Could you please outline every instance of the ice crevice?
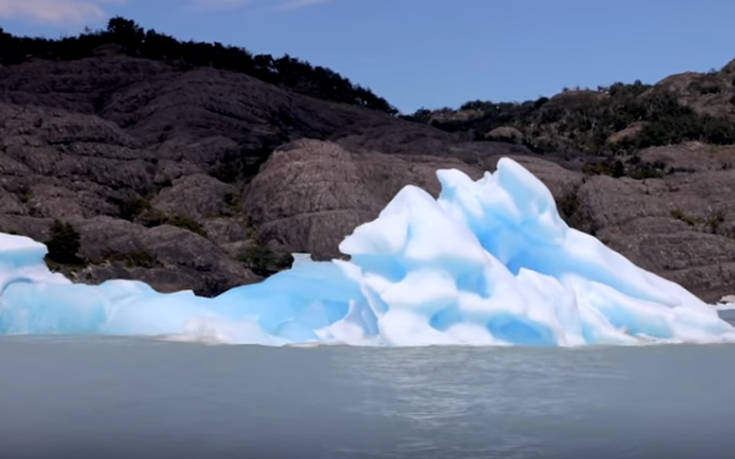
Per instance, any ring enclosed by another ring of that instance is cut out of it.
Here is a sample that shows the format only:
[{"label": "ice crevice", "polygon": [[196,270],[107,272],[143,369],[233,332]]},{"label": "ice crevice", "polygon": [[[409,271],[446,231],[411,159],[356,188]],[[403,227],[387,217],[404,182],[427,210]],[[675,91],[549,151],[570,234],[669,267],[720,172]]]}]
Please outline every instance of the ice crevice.
[{"label": "ice crevice", "polygon": [[735,329],[719,317],[714,309],[680,286],[640,268],[593,237],[568,227],[559,215],[553,197],[545,185],[514,160],[502,158],[496,170],[475,181],[456,169],[437,171],[442,191],[437,199],[416,186],[405,186],[373,221],[360,225],[339,246],[351,261],[314,262],[306,255],[296,256],[293,266],[258,283],[236,287],[214,298],[199,297],[188,291],[164,294],[138,281],[112,280],[96,286],[73,284],[59,274],[51,273],[43,262],[47,247],[24,236],[0,234],[0,334],[38,334],[71,333],[170,336],[221,342],[275,345],[316,342],[362,345],[497,345],[576,346],[590,344],[637,344],[653,342],[735,342]]}]

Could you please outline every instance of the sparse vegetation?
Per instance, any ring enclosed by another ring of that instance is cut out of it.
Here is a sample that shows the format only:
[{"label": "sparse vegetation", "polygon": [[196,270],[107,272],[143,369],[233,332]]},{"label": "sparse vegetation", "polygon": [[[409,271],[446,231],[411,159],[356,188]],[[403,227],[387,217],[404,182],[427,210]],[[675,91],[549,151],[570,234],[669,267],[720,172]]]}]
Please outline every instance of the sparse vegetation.
[{"label": "sparse vegetation", "polygon": [[[654,88],[638,81],[632,84],[617,83],[594,90],[578,88],[566,91],[550,99],[545,98],[517,103],[500,103],[481,101],[471,101],[461,106],[458,111],[444,109],[432,111],[421,109],[408,118],[430,124],[447,131],[474,132],[476,140],[484,140],[484,134],[500,126],[514,127],[522,132],[525,145],[536,152],[580,152],[609,155],[632,152],[645,147],[672,144],[693,140],[714,144],[735,144],[735,123],[728,119],[698,114],[678,101],[676,95],[659,87]],[[705,94],[717,93],[721,88],[711,83],[701,83],[701,90]],[[474,116],[459,116],[471,110]]]},{"label": "sparse vegetation", "polygon": [[196,233],[206,237],[206,232],[203,226],[199,222],[192,218],[188,216],[180,215],[174,215],[166,218],[165,223],[185,229]]},{"label": "sparse vegetation", "polygon": [[151,207],[151,208],[146,209],[142,212],[135,218],[135,222],[139,223],[149,228],[150,228],[166,224],[169,217],[165,214],[157,209]]},{"label": "sparse vegetation", "polygon": [[713,212],[705,218],[705,224],[709,230],[710,233],[715,234],[719,234],[720,227],[725,221],[725,215],[722,210],[718,210]]},{"label": "sparse vegetation", "polygon": [[78,254],[80,247],[80,234],[75,230],[71,224],[62,222],[56,219],[50,227],[50,238],[45,242],[48,249],[48,253],[47,257],[50,261],[61,264],[82,265],[83,261]]},{"label": "sparse vegetation", "polygon": [[666,175],[667,171],[665,163],[658,161],[652,162],[642,161],[638,161],[628,167],[624,174],[625,175],[635,179],[660,178]]},{"label": "sparse vegetation", "polygon": [[88,32],[75,36],[56,39],[18,37],[5,33],[0,27],[0,65],[6,66],[20,63],[36,58],[55,60],[71,60],[94,56],[97,49],[103,45],[113,44],[118,46],[122,52],[130,56],[159,60],[182,68],[209,67],[245,73],[268,82],[319,98],[360,106],[394,114],[398,111],[386,101],[368,89],[353,83],[348,79],[325,67],[315,66],[287,55],[277,58],[267,54],[253,55],[244,48],[191,41],[184,42],[151,29],[145,30],[133,21],[120,17],[111,18],[106,30]]},{"label": "sparse vegetation", "polygon": [[578,193],[576,189],[566,193],[560,197],[557,201],[557,208],[560,214],[567,222],[571,226],[569,221],[572,216],[576,213],[579,208],[579,202]]},{"label": "sparse vegetation", "polygon": [[589,161],[582,166],[582,172],[588,175],[607,175],[615,178],[624,177],[629,177],[640,180],[651,178],[660,178],[674,171],[667,168],[666,164],[660,161],[651,162],[643,161],[637,156],[633,156],[624,163],[621,159],[609,158],[603,160]]},{"label": "sparse vegetation", "polygon": [[576,188],[567,192],[555,201],[560,215],[570,227],[593,234],[595,234],[597,229],[589,215],[581,207],[577,189]]},{"label": "sparse vegetation", "polygon": [[234,183],[238,181],[248,182],[252,177],[256,175],[260,167],[268,157],[272,149],[277,146],[275,145],[267,145],[262,148],[254,150],[250,150],[245,154],[239,154],[223,158],[210,168],[209,175],[225,183]]},{"label": "sparse vegetation", "polygon": [[291,256],[287,254],[279,255],[266,246],[256,242],[254,242],[243,249],[239,254],[238,258],[245,266],[256,274],[263,276],[268,276],[288,266],[291,262]]},{"label": "sparse vegetation", "polygon": [[32,195],[31,188],[26,185],[21,185],[18,191],[19,193],[19,199],[21,203],[25,204],[29,202]]},{"label": "sparse vegetation", "polygon": [[220,216],[232,216],[242,211],[242,201],[241,197],[238,193],[228,192],[223,195],[223,202],[226,207],[220,210]]},{"label": "sparse vegetation", "polygon": [[725,216],[724,211],[720,210],[711,211],[704,217],[702,217],[688,214],[677,208],[671,211],[670,215],[674,218],[683,222],[697,230],[707,232],[714,234],[720,234],[722,225],[725,221]]},{"label": "sparse vegetation", "polygon": [[162,266],[162,264],[159,260],[144,249],[139,249],[127,252],[106,252],[102,260],[97,261],[100,262],[105,261],[122,262],[127,268],[140,267],[149,269]]},{"label": "sparse vegetation", "polygon": [[140,198],[137,199],[118,201],[117,204],[119,208],[119,214],[120,218],[130,221],[133,221],[144,212],[151,209],[150,200]]},{"label": "sparse vegetation", "polygon": [[613,169],[610,161],[591,161],[584,164],[581,171],[588,175],[606,175],[613,176]]},{"label": "sparse vegetation", "polygon": [[683,222],[690,226],[694,226],[700,223],[702,221],[698,217],[692,216],[684,213],[681,209],[678,208],[671,210],[670,215],[674,218]]},{"label": "sparse vegetation", "polygon": [[[193,218],[185,215],[168,215],[151,206],[150,200],[141,198],[131,200],[115,201],[119,208],[119,217],[132,222],[137,222],[147,227],[153,227],[167,224],[189,230],[206,237],[207,235],[203,225]],[[239,202],[237,197],[230,193],[230,197],[225,196],[225,202],[230,206],[238,206]]]}]

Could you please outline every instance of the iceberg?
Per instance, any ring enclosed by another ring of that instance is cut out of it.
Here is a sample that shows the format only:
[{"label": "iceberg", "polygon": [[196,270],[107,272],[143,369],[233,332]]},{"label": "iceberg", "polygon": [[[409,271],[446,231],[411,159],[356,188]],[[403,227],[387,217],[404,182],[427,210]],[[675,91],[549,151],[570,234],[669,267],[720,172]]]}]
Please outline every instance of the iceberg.
[{"label": "iceberg", "polygon": [[573,346],[596,344],[640,344],[654,342],[735,342],[735,328],[719,318],[714,309],[680,286],[640,268],[593,237],[569,227],[559,216],[553,197],[544,184],[514,160],[502,158],[494,172],[474,181],[458,170],[438,170],[441,192],[437,199],[416,186],[405,186],[373,221],[361,225],[342,241],[340,249],[350,260],[314,261],[307,255],[296,256],[292,267],[255,284],[236,287],[214,298],[199,297],[188,291],[164,294],[139,281],[113,280],[94,286],[71,283],[61,275],[51,273],[44,263],[45,246],[26,237],[0,234],[0,334],[85,334],[148,335],[219,342],[276,345],[311,343],[343,343],[355,345],[494,345]]}]

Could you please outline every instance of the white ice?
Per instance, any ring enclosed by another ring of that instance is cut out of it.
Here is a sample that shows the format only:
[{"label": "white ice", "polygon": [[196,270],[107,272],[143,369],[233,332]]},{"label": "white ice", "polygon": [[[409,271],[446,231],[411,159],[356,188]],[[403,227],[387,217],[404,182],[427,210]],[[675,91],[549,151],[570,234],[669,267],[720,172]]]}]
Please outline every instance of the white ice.
[{"label": "white ice", "polygon": [[638,267],[591,236],[568,227],[559,216],[553,197],[544,184],[512,159],[500,159],[496,172],[475,181],[455,169],[437,171],[442,190],[438,200],[414,185],[401,190],[374,221],[361,225],[340,244],[340,250],[351,257],[350,261],[315,262],[301,254],[292,267],[259,283],[234,288],[214,298],[198,297],[187,291],[163,295],[142,282],[114,280],[95,286],[73,284],[44,265],[45,246],[25,237],[0,234],[0,334],[86,333],[152,335],[219,342],[275,345],[315,342],[405,346],[437,344],[571,346],[590,344],[634,344],[654,342],[712,342],[735,341],[735,329],[717,316],[715,310],[678,285]]}]

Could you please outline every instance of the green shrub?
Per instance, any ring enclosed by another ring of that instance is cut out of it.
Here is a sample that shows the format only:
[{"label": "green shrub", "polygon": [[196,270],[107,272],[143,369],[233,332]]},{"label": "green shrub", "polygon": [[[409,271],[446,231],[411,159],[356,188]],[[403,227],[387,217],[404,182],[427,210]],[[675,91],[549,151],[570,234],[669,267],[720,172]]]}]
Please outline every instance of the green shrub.
[{"label": "green shrub", "polygon": [[635,179],[660,178],[664,176],[666,172],[666,167],[665,163],[658,161],[653,162],[653,163],[645,161],[640,161],[629,168],[627,175]]},{"label": "green shrub", "polygon": [[153,208],[150,208],[145,210],[136,217],[136,221],[149,228],[150,228],[162,225],[166,223],[169,217],[165,214],[157,209]]},{"label": "green shrub", "polygon": [[721,230],[722,225],[725,221],[725,213],[721,210],[709,212],[704,218],[686,214],[679,208],[671,210],[671,216],[676,219],[684,222],[691,227],[698,231],[707,232],[714,234],[719,234],[723,233],[727,236],[727,230]]},{"label": "green shrub", "polygon": [[62,264],[82,264],[83,260],[78,255],[80,247],[80,235],[71,224],[55,220],[50,229],[50,237],[46,242],[48,250],[48,259],[54,262]]},{"label": "green shrub", "polygon": [[616,160],[613,165],[612,176],[616,178],[617,178],[621,177],[625,175],[625,169],[623,164],[620,160]]},{"label": "green shrub", "polygon": [[695,216],[691,216],[686,214],[680,209],[676,208],[671,211],[670,214],[673,218],[684,222],[690,226],[695,226],[700,223],[701,223],[701,219]]},{"label": "green shrub", "polygon": [[[735,125],[728,119],[699,114],[679,102],[675,93],[636,82],[632,84],[616,83],[608,87],[601,87],[596,91],[570,91],[550,99],[517,103],[495,103],[488,101],[473,101],[463,105],[463,109],[471,108],[481,112],[480,116],[469,119],[451,116],[452,110],[446,110],[440,120],[432,117],[434,113],[423,109],[410,118],[418,122],[430,120],[437,127],[446,131],[487,132],[499,126],[514,126],[526,134],[524,141],[526,146],[535,152],[594,153],[598,154],[619,153],[630,153],[645,147],[673,144],[693,140],[716,144],[735,144]],[[640,121],[645,122],[641,130],[611,144],[607,138]],[[715,82],[697,82],[692,88],[705,94],[711,94],[721,91],[721,87]],[[612,168],[608,175],[617,175]]]},{"label": "green shrub", "polygon": [[576,189],[569,191],[557,199],[557,209],[560,215],[568,226],[594,235],[598,228],[588,212],[581,207],[578,195],[578,190]]},{"label": "green shrub", "polygon": [[705,218],[705,223],[709,231],[713,234],[718,234],[721,225],[725,220],[725,216],[723,210],[719,210],[712,213]]},{"label": "green shrub", "polygon": [[124,252],[110,251],[106,252],[101,260],[95,260],[96,263],[100,263],[106,261],[122,262],[128,268],[138,267],[149,268],[159,267],[163,264],[155,257],[143,249],[139,249],[128,252]]},{"label": "green shrub", "polygon": [[238,258],[248,269],[261,276],[267,276],[287,267],[291,263],[292,257],[288,254],[279,255],[266,246],[256,243],[244,248],[240,253]]},{"label": "green shrub", "polygon": [[130,221],[134,221],[136,217],[137,217],[144,212],[151,209],[150,201],[146,199],[134,199],[130,200],[125,200],[118,203],[120,218]]},{"label": "green shrub", "polygon": [[175,216],[170,216],[166,219],[165,223],[185,229],[196,233],[206,237],[206,232],[203,226],[199,222],[188,216],[180,215],[173,215]]},{"label": "green shrub", "polygon": [[203,236],[207,237],[206,231],[202,224],[193,218],[185,215],[168,215],[155,208],[147,207],[136,217],[136,221],[149,228],[151,228],[167,224],[188,230]]},{"label": "green shrub", "polygon": [[226,208],[220,211],[221,215],[229,216],[240,211],[242,206],[242,202],[241,198],[239,194],[235,193],[227,192],[223,197],[223,201],[226,207]]},{"label": "green shrub", "polygon": [[29,202],[32,195],[31,189],[26,185],[21,185],[18,190],[19,194],[19,200],[23,203],[25,204]]},{"label": "green shrub", "polygon": [[614,166],[608,161],[594,161],[585,163],[582,167],[582,172],[588,175],[607,175],[612,176],[614,171]]}]

